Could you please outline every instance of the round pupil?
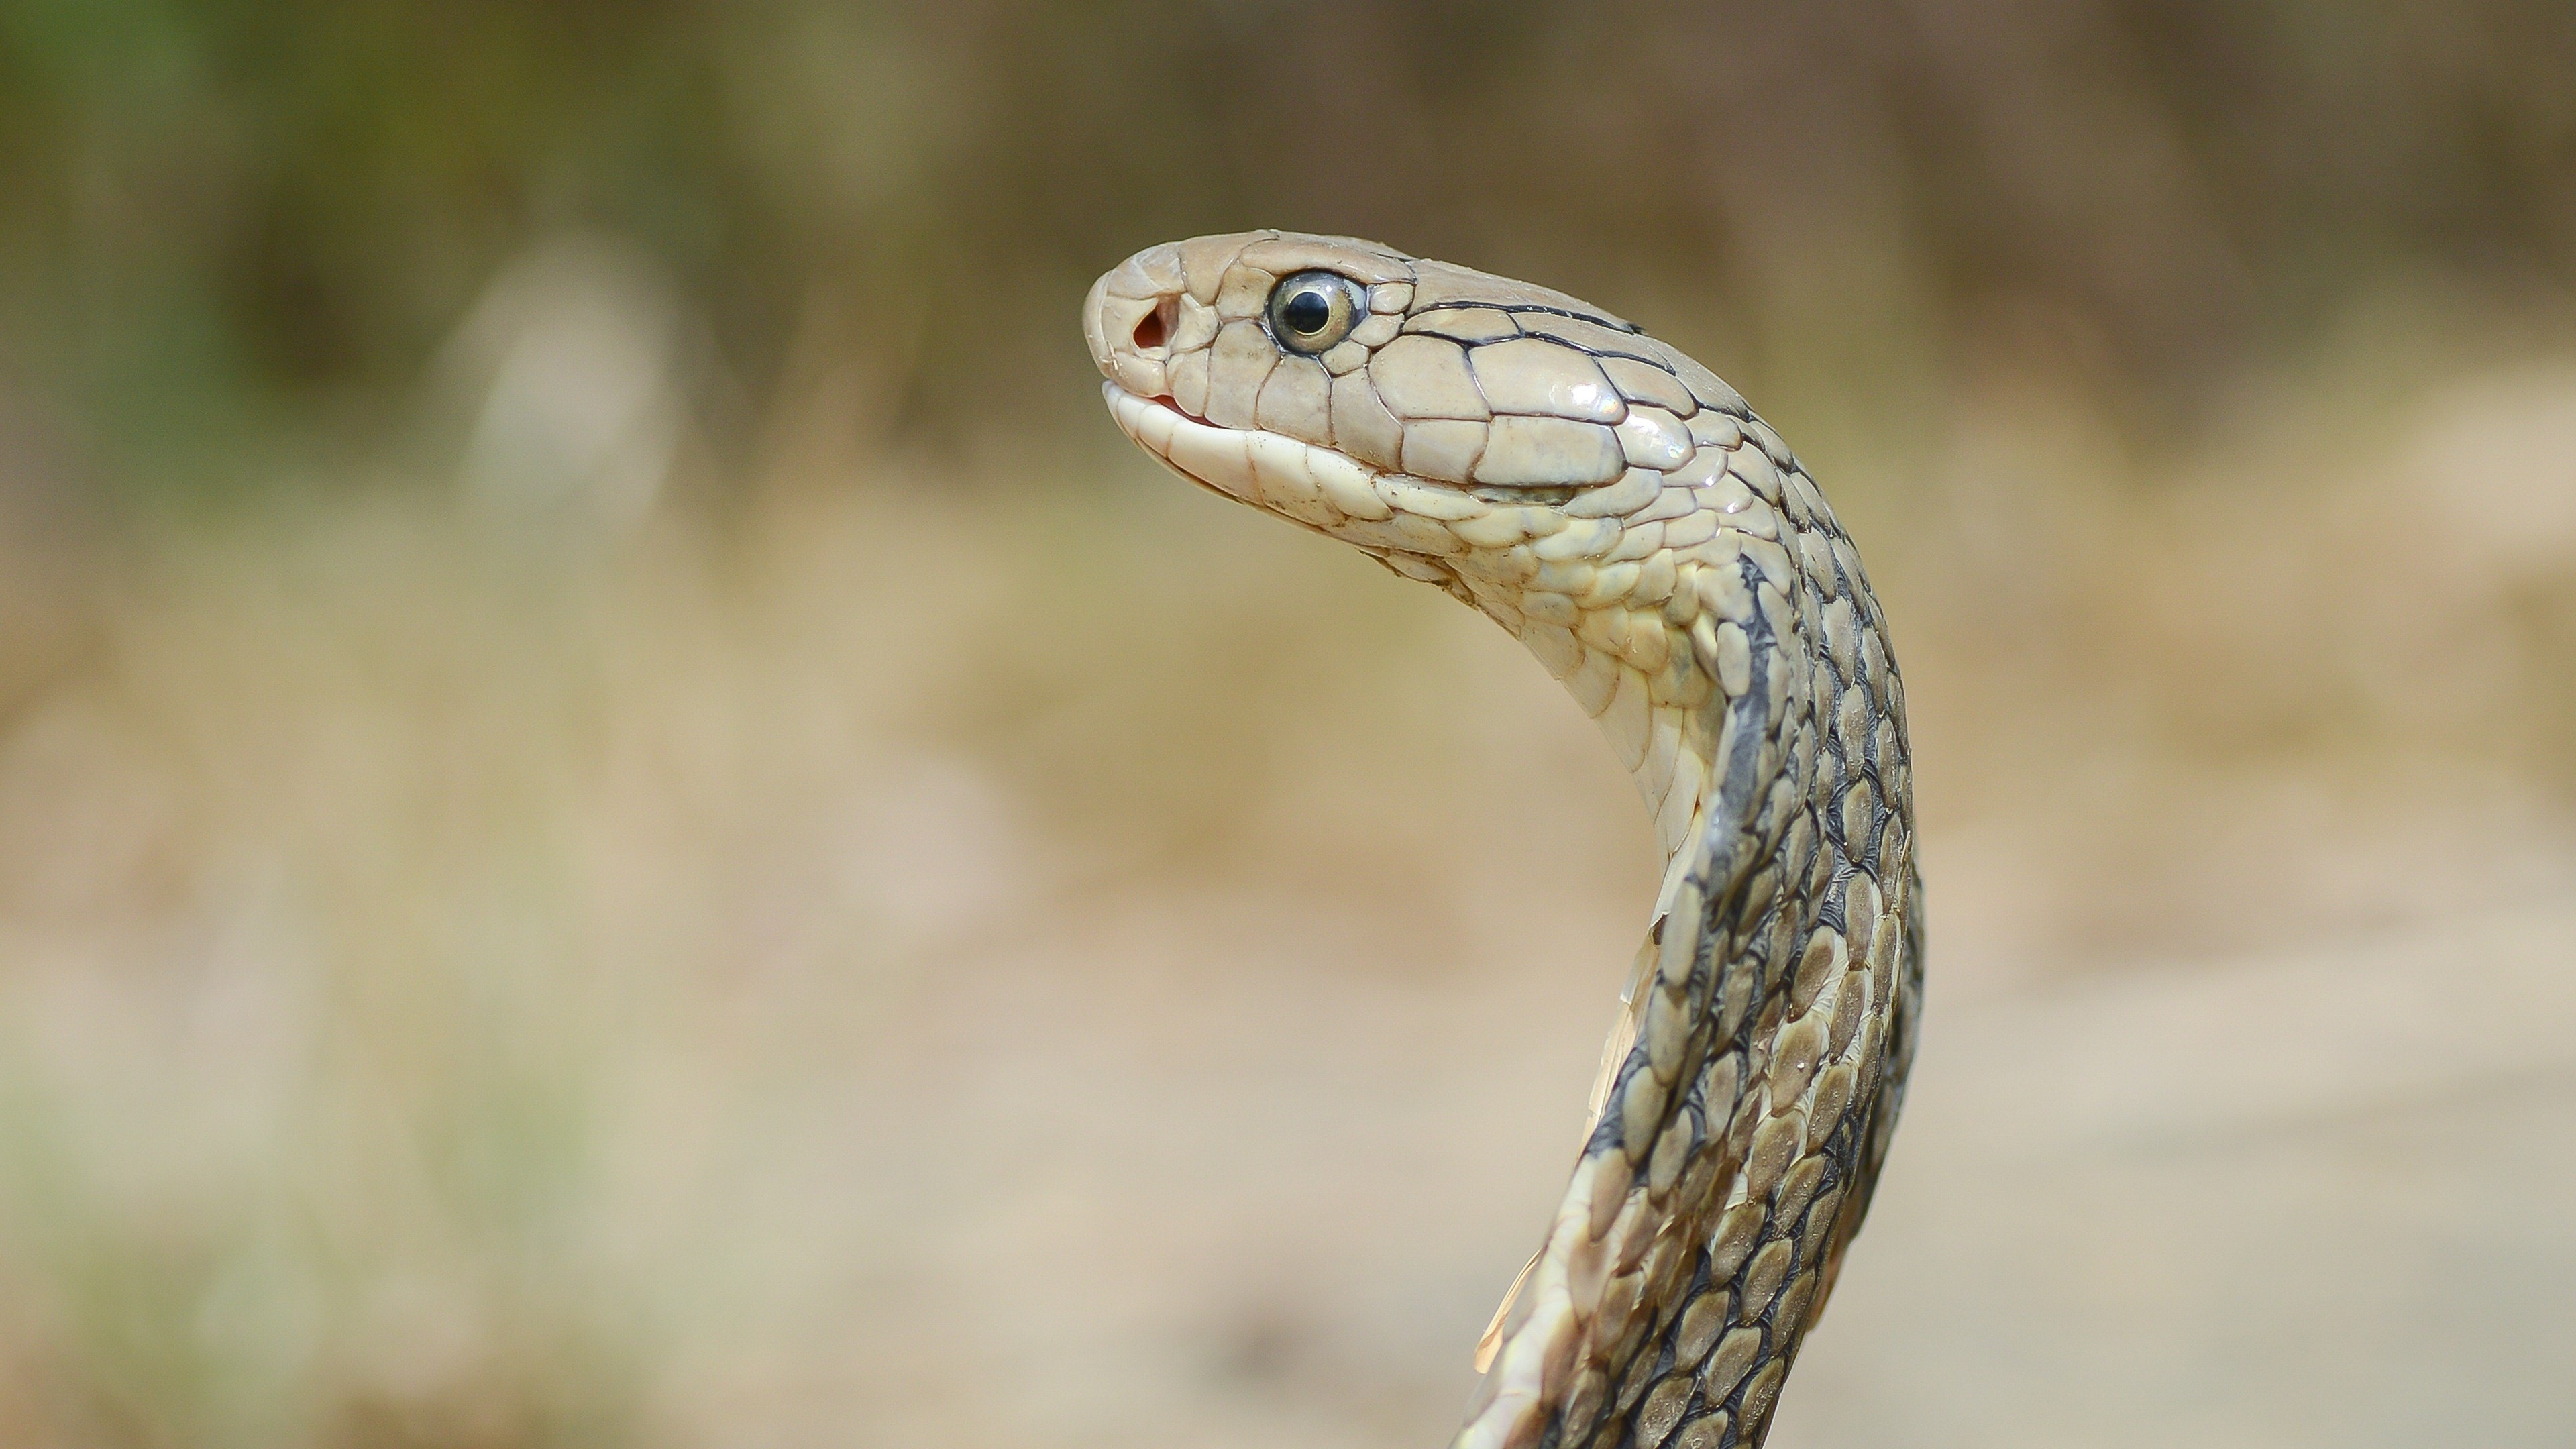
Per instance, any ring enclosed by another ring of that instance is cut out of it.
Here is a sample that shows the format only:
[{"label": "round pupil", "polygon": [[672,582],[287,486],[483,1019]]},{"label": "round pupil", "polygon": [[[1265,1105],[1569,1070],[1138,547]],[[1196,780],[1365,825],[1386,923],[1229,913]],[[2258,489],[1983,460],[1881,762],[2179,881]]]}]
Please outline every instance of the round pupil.
[{"label": "round pupil", "polygon": [[1320,290],[1299,291],[1287,300],[1281,310],[1281,318],[1288,327],[1302,335],[1311,335],[1323,329],[1330,319],[1331,309],[1330,303]]}]

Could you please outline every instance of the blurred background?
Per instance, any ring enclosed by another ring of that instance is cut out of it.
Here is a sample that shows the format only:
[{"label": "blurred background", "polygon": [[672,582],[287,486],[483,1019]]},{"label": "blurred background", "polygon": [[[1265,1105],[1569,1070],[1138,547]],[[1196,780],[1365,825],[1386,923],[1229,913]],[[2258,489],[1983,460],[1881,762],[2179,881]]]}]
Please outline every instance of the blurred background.
[{"label": "blurred background", "polygon": [[1808,458],[1870,558],[1908,672],[1932,908],[1932,996],[1910,1116],[1850,1271],[1786,1394],[1775,1445],[2565,1445],[2576,1426],[2576,426],[2576,11],[2557,0],[1833,0],[1795,5],[707,0],[8,0],[0,5],[0,1442],[40,1449],[533,1449],[537,1446],[1362,1446],[1440,1443],[1469,1391],[1471,1345],[1550,1212],[1656,872],[1647,819],[1587,720],[1499,630],[1356,556],[1174,484],[1107,425],[1074,318],[1089,278],[1151,241],[1264,225],[1350,233],[1564,288],[1638,320],[1734,380]]}]

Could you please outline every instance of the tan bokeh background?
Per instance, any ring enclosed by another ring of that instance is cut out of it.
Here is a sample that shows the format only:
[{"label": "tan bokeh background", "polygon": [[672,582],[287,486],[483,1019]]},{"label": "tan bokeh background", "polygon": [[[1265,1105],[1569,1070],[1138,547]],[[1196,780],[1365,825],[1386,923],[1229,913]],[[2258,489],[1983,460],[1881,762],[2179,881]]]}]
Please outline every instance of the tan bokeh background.
[{"label": "tan bokeh background", "polygon": [[1468,1392],[1473,1339],[1545,1221],[1655,875],[1647,821],[1592,727],[1507,637],[1438,595],[1159,475],[1101,417],[1073,311],[1090,276],[1150,241],[1264,224],[1356,233],[1585,294],[1690,349],[1743,389],[1813,465],[1872,562],[1914,702],[1934,957],[1917,1088],[1869,1229],[1784,1398],[1776,1445],[2565,1445],[2576,1423],[2576,22],[2561,4],[1845,0],[1806,5],[754,4],[35,3],[0,9],[0,1211],[0,1443],[34,1446],[1366,1446],[1438,1443]]}]

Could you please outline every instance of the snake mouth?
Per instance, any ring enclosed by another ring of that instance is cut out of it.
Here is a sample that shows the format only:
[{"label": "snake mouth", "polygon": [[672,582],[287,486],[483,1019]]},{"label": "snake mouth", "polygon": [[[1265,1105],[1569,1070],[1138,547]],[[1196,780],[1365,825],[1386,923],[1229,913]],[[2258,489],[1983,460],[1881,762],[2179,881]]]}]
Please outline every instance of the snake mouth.
[{"label": "snake mouth", "polygon": [[1170,394],[1165,393],[1143,398],[1144,402],[1167,409],[1185,420],[1205,426],[1209,426],[1206,419],[1181,407]]},{"label": "snake mouth", "polygon": [[1235,429],[1212,424],[1188,413],[1167,396],[1145,396],[1105,380],[1102,393],[1118,426],[1149,455],[1200,488],[1328,533],[1354,516],[1383,518],[1388,510],[1372,494],[1373,472],[1342,455],[1289,436],[1260,429]]},{"label": "snake mouth", "polygon": [[[1147,453],[1193,484],[1239,502],[1257,502],[1243,487],[1251,481],[1248,468],[1209,467],[1208,445],[1222,439],[1240,439],[1240,433],[1213,425],[1184,409],[1168,394],[1147,395],[1128,390],[1112,380],[1103,382],[1102,392],[1117,425]],[[1223,449],[1229,460],[1240,451],[1240,445]],[[1224,475],[1225,481],[1208,476],[1210,472]],[[1175,453],[1188,454],[1187,462]]]}]

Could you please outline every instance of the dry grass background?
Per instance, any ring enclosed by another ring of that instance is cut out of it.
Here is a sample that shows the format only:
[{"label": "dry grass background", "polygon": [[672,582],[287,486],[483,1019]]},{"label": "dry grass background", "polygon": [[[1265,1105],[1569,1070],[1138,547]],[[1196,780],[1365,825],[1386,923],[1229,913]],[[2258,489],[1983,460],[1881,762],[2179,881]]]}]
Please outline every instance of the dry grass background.
[{"label": "dry grass background", "polygon": [[[2576,766],[2576,125],[2563,6],[2390,0],[2367,8],[1874,0],[1795,6],[944,6],[127,4],[0,9],[0,306],[0,1444],[38,1449],[552,1449],[556,1446],[1364,1446],[1438,1442],[1469,1390],[1469,1347],[1550,1209],[1655,874],[1646,819],[1589,723],[1514,643],[1442,597],[1162,477],[1097,418],[1071,312],[1088,275],[1151,239],[1271,220],[1353,230],[1586,292],[1689,346],[1752,394],[1813,464],[1869,557],[1909,679],[1931,899],[1932,995],[1909,1120],[1852,1267],[1786,1393],[1776,1445],[2565,1445],[2576,1433]],[[1604,155],[1657,163],[1603,206]],[[1289,64],[1322,34],[1346,65]]]},{"label": "dry grass background", "polygon": [[[387,486],[284,514],[148,528],[54,568],[52,640],[0,739],[1,1429],[24,1444],[1380,1444],[1436,1437],[1467,1386],[1466,1348],[1550,1202],[1653,868],[1644,819],[1586,721],[1500,632],[1446,601],[1108,453],[1044,488],[903,473],[778,481],[740,508],[673,508],[619,536]],[[2310,391],[2289,420],[2179,451],[2138,487],[2029,392],[1841,491],[1894,610],[1917,709],[1937,954],[1919,1096],[1871,1233],[1783,1411],[1782,1443],[2558,1443],[2566,1428],[2576,1115],[2566,647],[2576,623],[2575,384],[2546,358],[2369,400]]]}]

